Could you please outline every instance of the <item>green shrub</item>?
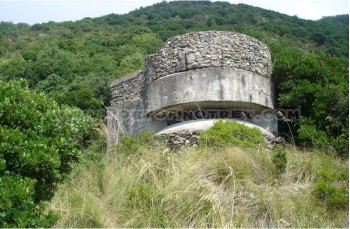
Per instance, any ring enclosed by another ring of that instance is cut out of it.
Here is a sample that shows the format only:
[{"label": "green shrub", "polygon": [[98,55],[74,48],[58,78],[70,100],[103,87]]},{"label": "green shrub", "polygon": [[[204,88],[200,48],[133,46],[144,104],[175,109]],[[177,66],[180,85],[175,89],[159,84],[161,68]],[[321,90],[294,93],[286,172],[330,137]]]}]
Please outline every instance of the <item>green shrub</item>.
[{"label": "green shrub", "polygon": [[349,202],[349,194],[348,196],[349,188],[349,178],[348,171],[344,171],[336,172],[332,171],[325,167],[318,175],[318,180],[314,186],[314,194],[318,200],[325,204],[327,208],[334,210],[339,209],[343,209],[348,210]]},{"label": "green shrub", "polygon": [[136,136],[134,135],[128,135],[121,137],[120,141],[116,146],[115,144],[114,148],[118,153],[134,153],[138,151],[144,146],[150,145],[153,142],[154,138],[154,133],[152,132],[142,132]]},{"label": "green shrub", "polygon": [[43,214],[44,209],[44,205],[41,201],[38,205],[32,201],[35,195],[35,185],[36,181],[25,177],[17,176],[5,176],[0,178],[0,227],[4,228],[13,227],[49,227],[56,221],[56,217],[53,213]]},{"label": "green shrub", "polygon": [[272,162],[273,162],[276,168],[277,173],[280,174],[284,173],[286,169],[287,163],[286,151],[284,150],[282,146],[278,145],[273,148],[274,154],[272,158]]},{"label": "green shrub", "polygon": [[300,145],[315,146],[321,148],[331,148],[344,158],[348,158],[349,150],[348,146],[349,144],[349,107],[348,103],[349,79],[349,63],[348,58],[339,58],[321,52],[318,55],[305,52],[295,48],[288,48],[278,45],[272,45],[273,61],[274,69],[272,74],[277,87],[277,106],[284,109],[300,109],[302,116],[300,125],[293,125],[289,126],[288,123],[280,122],[279,131],[281,133],[296,135],[296,143]]},{"label": "green shrub", "polygon": [[[11,81],[6,83],[0,82],[0,161],[1,197],[5,199],[0,206],[0,227],[27,227],[48,226],[50,215],[43,213],[42,201],[48,200],[52,197],[57,185],[71,169],[70,164],[78,160],[80,155],[80,149],[86,145],[94,125],[94,120],[75,108],[60,107],[52,100],[41,94],[34,93],[26,89],[26,81]],[[43,218],[47,219],[46,224]]]},{"label": "green shrub", "polygon": [[135,152],[139,150],[140,146],[138,143],[137,137],[133,135],[129,135],[131,136],[123,136],[120,140],[120,142],[113,148],[115,148],[117,152],[123,152],[121,153],[128,152]]},{"label": "green shrub", "polygon": [[265,140],[260,130],[256,128],[251,128],[241,124],[231,121],[226,121],[220,120],[215,122],[213,126],[208,129],[208,130],[201,132],[200,137],[200,145],[207,144],[212,146],[216,146],[221,147],[229,145],[236,145],[244,147],[266,146]]},{"label": "green shrub", "polygon": [[301,121],[300,129],[297,130],[298,136],[298,141],[301,142],[304,146],[308,146],[315,147],[323,149],[329,149],[332,151],[337,153],[344,158],[348,157],[349,148],[348,133],[348,129],[343,129],[342,132],[344,133],[337,137],[330,136],[326,131],[321,130],[317,129],[315,123],[311,119],[305,118]]},{"label": "green shrub", "polygon": [[343,189],[335,186],[324,181],[320,181],[314,185],[314,192],[317,198],[326,204],[327,207],[333,209],[337,209],[341,208],[342,209],[346,209],[348,206],[349,202],[349,198],[347,192],[344,191],[347,191]]}]

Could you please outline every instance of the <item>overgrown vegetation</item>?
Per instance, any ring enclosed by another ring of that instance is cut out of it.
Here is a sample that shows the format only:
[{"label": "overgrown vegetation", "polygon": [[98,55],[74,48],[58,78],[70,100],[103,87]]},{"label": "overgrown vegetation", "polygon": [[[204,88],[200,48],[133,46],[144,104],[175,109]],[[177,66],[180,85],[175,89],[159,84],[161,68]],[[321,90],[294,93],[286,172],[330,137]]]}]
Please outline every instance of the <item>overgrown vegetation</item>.
[{"label": "overgrown vegetation", "polygon": [[156,141],[157,137],[156,135],[155,137],[153,132],[142,132],[138,135],[122,136],[118,144],[114,146],[115,151],[119,153],[134,153],[140,150],[141,147],[146,147],[150,148],[154,146],[155,146],[155,139]]},{"label": "overgrown vegetation", "polygon": [[348,139],[349,137],[348,118],[349,110],[348,103],[349,99],[348,92],[348,84],[349,64],[348,59],[334,57],[324,54],[317,55],[305,53],[295,48],[287,48],[280,46],[272,48],[284,50],[277,53],[275,51],[273,77],[277,85],[278,99],[278,104],[280,108],[291,109],[300,109],[301,113],[301,122],[291,122],[287,120],[280,122],[280,131],[288,133],[287,124],[292,128],[292,134],[296,135],[296,140],[299,145],[333,149],[344,157],[348,157],[349,145]]},{"label": "overgrown vegetation", "polygon": [[[53,227],[212,227],[337,227],[348,228],[348,209],[347,178],[348,163],[338,159],[322,151],[303,152],[290,147],[284,150],[288,163],[282,165],[285,169],[284,174],[274,161],[274,152],[265,148],[240,146],[184,148],[171,152],[163,146],[150,147],[149,143],[140,144],[136,151],[120,151],[107,157],[101,156],[99,160],[88,160],[76,166],[69,179],[61,185],[49,208],[61,216]],[[319,187],[320,177],[329,175],[333,181],[331,192]],[[328,171],[326,175],[322,175],[324,171]],[[340,174],[334,177],[332,173]],[[125,143],[122,149],[126,149]]]},{"label": "overgrown vegetation", "polygon": [[320,201],[321,205],[325,205],[325,207],[331,210],[336,209],[346,209],[348,212],[349,202],[349,176],[348,172],[341,169],[337,171],[337,169],[330,169],[326,167],[321,171],[319,172],[318,176],[318,180],[314,186],[314,193]]},{"label": "overgrown vegetation", "polygon": [[214,147],[220,147],[232,145],[250,147],[266,147],[266,142],[263,137],[260,130],[257,128],[250,128],[242,124],[227,120],[227,121],[220,120],[215,122],[213,126],[209,129],[200,133],[200,139],[202,146],[207,144]]},{"label": "overgrown vegetation", "polygon": [[77,161],[80,154],[80,150],[88,140],[94,126],[94,120],[77,109],[64,106],[60,107],[55,101],[47,98],[43,95],[32,92],[27,89],[25,81],[11,81],[7,83],[0,81],[0,227],[49,227],[54,218],[51,213],[45,214],[43,201],[50,200],[58,183],[62,181],[71,169],[71,163]]},{"label": "overgrown vegetation", "polygon": [[287,165],[287,159],[286,152],[281,145],[275,145],[273,150],[274,152],[272,159],[272,161],[275,165],[277,173],[280,174],[284,173],[286,169]]}]

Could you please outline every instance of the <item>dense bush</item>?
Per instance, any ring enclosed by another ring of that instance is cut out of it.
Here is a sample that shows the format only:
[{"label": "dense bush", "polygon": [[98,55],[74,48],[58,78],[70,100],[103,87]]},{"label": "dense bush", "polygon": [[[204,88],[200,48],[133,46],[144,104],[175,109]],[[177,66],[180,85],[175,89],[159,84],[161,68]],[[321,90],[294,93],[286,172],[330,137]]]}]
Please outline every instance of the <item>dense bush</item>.
[{"label": "dense bush", "polygon": [[[287,123],[292,129],[292,133],[296,136],[297,144],[301,145],[331,148],[344,157],[348,157],[349,119],[348,95],[349,71],[348,67],[349,63],[347,59],[335,57],[323,54],[317,55],[304,52],[295,48],[286,48],[278,45],[272,46],[273,52],[273,60],[274,64],[273,77],[277,87],[278,107],[285,109],[300,109],[301,113],[301,122],[293,123]],[[284,128],[287,122],[280,122],[280,132],[284,132],[288,133],[290,129]]]},{"label": "dense bush", "polygon": [[35,198],[35,180],[26,177],[18,176],[7,176],[0,176],[0,225],[2,228],[15,227],[23,228],[26,227],[49,227],[56,221],[56,216],[51,212],[43,214],[45,205],[42,203],[36,203],[32,200]]},{"label": "dense bush", "polygon": [[94,120],[76,108],[60,107],[57,103],[41,94],[34,93],[26,89],[26,81],[11,81],[7,83],[0,81],[0,178],[1,182],[0,191],[1,195],[0,206],[0,227],[48,227],[52,217],[43,212],[43,201],[48,200],[52,197],[56,186],[71,169],[70,164],[78,160],[80,154],[80,150],[87,142],[94,126]]},{"label": "dense bush", "polygon": [[281,145],[276,145],[273,150],[274,152],[272,159],[272,161],[274,164],[276,168],[277,173],[280,174],[284,173],[286,169],[287,165],[287,161],[286,152]]},{"label": "dense bush", "polygon": [[251,128],[241,124],[231,121],[226,121],[220,120],[215,122],[213,126],[208,129],[208,130],[201,132],[200,137],[200,141],[201,145],[208,144],[212,146],[216,146],[220,147],[230,145],[236,145],[246,147],[266,146],[266,142],[260,130],[256,128]]},{"label": "dense bush", "polygon": [[340,171],[334,172],[329,169],[325,169],[318,174],[318,181],[314,185],[314,193],[318,200],[329,209],[333,211],[343,209],[348,211],[349,205],[349,176],[348,171]]},{"label": "dense bush", "polygon": [[153,132],[141,132],[140,134],[136,135],[128,135],[122,136],[118,144],[114,146],[114,149],[119,153],[134,153],[147,146],[151,146],[153,144],[156,137]]}]

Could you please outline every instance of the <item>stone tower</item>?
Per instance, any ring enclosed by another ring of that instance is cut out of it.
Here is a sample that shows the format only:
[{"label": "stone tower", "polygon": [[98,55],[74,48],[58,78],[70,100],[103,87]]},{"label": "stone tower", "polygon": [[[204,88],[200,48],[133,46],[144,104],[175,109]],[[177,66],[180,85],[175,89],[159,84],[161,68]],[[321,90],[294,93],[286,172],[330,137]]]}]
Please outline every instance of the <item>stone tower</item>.
[{"label": "stone tower", "polygon": [[270,133],[277,134],[277,121],[274,109],[274,97],[273,84],[271,78],[272,66],[269,48],[263,43],[252,37],[237,33],[217,31],[209,31],[205,32],[194,32],[170,38],[165,43],[156,53],[147,57],[145,65],[145,70],[128,75],[112,82],[112,105],[107,110],[107,122],[109,134],[108,141],[109,145],[117,143],[121,135],[130,134],[136,134],[144,130],[152,130],[156,132],[168,129],[174,125],[178,125],[195,120],[227,118],[256,126]]}]

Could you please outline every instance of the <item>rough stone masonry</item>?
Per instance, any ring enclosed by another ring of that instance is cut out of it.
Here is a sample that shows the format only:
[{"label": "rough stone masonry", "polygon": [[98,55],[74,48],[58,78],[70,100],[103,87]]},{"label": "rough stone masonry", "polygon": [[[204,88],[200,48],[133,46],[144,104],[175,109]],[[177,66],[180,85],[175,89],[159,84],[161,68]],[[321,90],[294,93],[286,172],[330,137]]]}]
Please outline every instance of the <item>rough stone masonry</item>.
[{"label": "rough stone masonry", "polygon": [[[163,46],[158,49],[156,53],[147,57],[145,63],[145,70],[128,75],[112,82],[112,104],[107,110],[108,142],[109,146],[118,142],[120,136],[128,134],[136,134],[142,131],[152,130],[157,133],[165,130],[169,133],[173,127],[181,125],[189,121],[201,122],[201,118],[225,118],[238,119],[242,122],[246,122],[264,128],[266,131],[277,134],[277,119],[273,110],[275,98],[271,77],[272,67],[270,50],[265,44],[252,37],[238,33],[218,31],[206,31],[189,33],[168,39]],[[242,116],[233,117],[221,116],[232,111]],[[210,117],[202,114],[215,114]]]}]

